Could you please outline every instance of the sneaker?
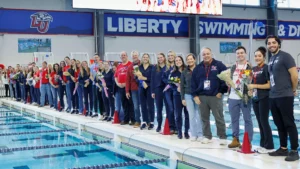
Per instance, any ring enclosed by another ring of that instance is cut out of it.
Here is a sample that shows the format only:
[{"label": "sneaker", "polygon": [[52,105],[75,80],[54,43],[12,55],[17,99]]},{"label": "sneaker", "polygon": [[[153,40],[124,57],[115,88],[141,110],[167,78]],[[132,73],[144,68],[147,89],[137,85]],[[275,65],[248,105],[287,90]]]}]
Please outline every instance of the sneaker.
[{"label": "sneaker", "polygon": [[254,151],[260,154],[267,154],[272,152],[275,150],[269,150],[262,147],[260,147],[255,150]]},{"label": "sneaker", "polygon": [[133,127],[135,128],[139,128],[140,127],[140,123],[139,122],[135,122],[135,123]]},{"label": "sneaker", "polygon": [[159,125],[156,129],[156,132],[160,133],[159,132],[161,131],[161,127]]},{"label": "sneaker", "polygon": [[71,114],[74,114],[75,112],[75,110],[73,110],[72,109]]},{"label": "sneaker", "polygon": [[184,135],[185,139],[189,139],[190,137],[187,131],[186,133],[185,131]]},{"label": "sneaker", "polygon": [[294,161],[299,160],[299,155],[297,150],[291,150],[288,154],[288,155],[285,159],[285,161]]},{"label": "sneaker", "polygon": [[220,145],[224,145],[222,146],[227,145],[227,140],[225,139],[220,139],[219,141]]},{"label": "sneaker", "polygon": [[203,139],[203,137],[197,137],[196,141],[199,142],[201,142]]},{"label": "sneaker", "polygon": [[142,125],[140,127],[141,130],[145,129],[147,127],[146,123],[142,123]]},{"label": "sneaker", "polygon": [[191,142],[193,142],[197,141],[197,137],[192,136],[190,139]]},{"label": "sneaker", "polygon": [[108,121],[106,120],[110,117],[105,116],[107,117],[105,117],[101,120],[106,121]]},{"label": "sneaker", "polygon": [[288,156],[289,152],[288,153],[288,149],[284,149],[280,148],[275,151],[268,153],[270,156]]},{"label": "sneaker", "polygon": [[148,130],[152,130],[154,128],[154,124],[152,123],[151,122],[148,126]]},{"label": "sneaker", "polygon": [[201,140],[201,143],[204,144],[212,143],[212,139],[205,138]]},{"label": "sneaker", "polygon": [[182,139],[182,133],[180,131],[177,136],[179,138],[177,139]]},{"label": "sneaker", "polygon": [[112,117],[108,117],[106,121],[109,122],[112,120]]}]

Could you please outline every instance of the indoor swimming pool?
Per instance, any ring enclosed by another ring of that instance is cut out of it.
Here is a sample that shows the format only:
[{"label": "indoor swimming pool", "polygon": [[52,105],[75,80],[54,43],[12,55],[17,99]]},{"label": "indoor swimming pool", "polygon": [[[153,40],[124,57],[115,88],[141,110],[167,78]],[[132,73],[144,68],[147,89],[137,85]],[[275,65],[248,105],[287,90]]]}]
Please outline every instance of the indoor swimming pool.
[{"label": "indoor swimming pool", "polygon": [[145,151],[129,145],[123,144],[117,150],[114,145],[111,139],[86,132],[82,132],[81,137],[77,136],[75,129],[62,124],[57,123],[55,126],[51,125],[46,119],[36,119],[31,115],[24,112],[22,113],[23,117],[16,109],[11,111],[4,107],[0,107],[0,112],[0,157],[1,168],[10,169],[36,169],[83,168],[85,167],[90,169],[95,168],[121,168],[132,169],[136,168],[143,169],[148,169],[163,168],[168,166],[168,157],[163,156],[156,153]]}]

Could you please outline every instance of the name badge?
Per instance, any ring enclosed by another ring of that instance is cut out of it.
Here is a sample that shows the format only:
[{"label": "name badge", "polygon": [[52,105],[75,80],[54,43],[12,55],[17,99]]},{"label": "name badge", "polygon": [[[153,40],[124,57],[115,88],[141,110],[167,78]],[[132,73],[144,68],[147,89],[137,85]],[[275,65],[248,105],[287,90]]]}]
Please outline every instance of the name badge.
[{"label": "name badge", "polygon": [[210,80],[205,80],[204,83],[204,90],[210,90]]},{"label": "name badge", "polygon": [[270,77],[270,82],[272,87],[276,86],[275,85],[274,76],[272,74]]},{"label": "name badge", "polygon": [[253,89],[253,99],[258,99],[257,89]]}]

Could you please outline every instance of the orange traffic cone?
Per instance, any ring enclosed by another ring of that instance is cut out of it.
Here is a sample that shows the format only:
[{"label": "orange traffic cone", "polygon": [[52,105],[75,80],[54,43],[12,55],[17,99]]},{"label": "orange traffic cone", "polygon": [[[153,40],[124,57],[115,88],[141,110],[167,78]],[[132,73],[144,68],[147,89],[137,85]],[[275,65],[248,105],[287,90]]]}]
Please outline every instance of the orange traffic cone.
[{"label": "orange traffic cone", "polygon": [[171,135],[169,125],[168,118],[166,118],[164,128],[162,133],[160,134],[165,135]]},{"label": "orange traffic cone", "polygon": [[86,108],[84,107],[83,111],[83,115],[86,115]]},{"label": "orange traffic cone", "polygon": [[57,108],[60,112],[61,109],[60,100],[59,102],[58,100]]},{"label": "orange traffic cone", "polygon": [[245,131],[244,136],[243,142],[241,150],[238,150],[238,152],[246,154],[251,154],[255,152],[253,151],[251,151],[251,145],[249,139],[248,132],[246,132]]},{"label": "orange traffic cone", "polygon": [[30,99],[31,99],[29,95],[27,98],[27,103],[30,103]]},{"label": "orange traffic cone", "polygon": [[120,123],[119,116],[117,111],[115,111],[114,114],[114,118],[112,123],[115,124],[119,124]]}]

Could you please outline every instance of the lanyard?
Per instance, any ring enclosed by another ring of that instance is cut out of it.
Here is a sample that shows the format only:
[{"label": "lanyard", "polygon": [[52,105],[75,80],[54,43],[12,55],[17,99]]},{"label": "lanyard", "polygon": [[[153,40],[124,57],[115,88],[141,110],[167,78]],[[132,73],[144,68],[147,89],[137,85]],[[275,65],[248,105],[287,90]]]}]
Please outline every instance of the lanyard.
[{"label": "lanyard", "polygon": [[259,71],[261,71],[263,68],[264,64],[263,63],[261,67],[259,66],[257,66],[256,70],[255,68],[255,72],[253,78],[254,84],[256,84],[256,80],[258,75],[257,75]]},{"label": "lanyard", "polygon": [[277,54],[276,57],[275,55],[270,66],[270,70],[273,75],[273,67],[274,63],[278,56]]},{"label": "lanyard", "polygon": [[207,80],[210,72],[210,66],[208,66],[204,65],[206,74],[206,75]]}]

